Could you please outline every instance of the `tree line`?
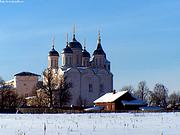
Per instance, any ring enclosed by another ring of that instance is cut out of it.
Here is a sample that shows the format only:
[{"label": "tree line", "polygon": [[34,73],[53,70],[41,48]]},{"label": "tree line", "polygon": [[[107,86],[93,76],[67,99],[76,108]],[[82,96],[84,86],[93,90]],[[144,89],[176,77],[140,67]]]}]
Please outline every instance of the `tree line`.
[{"label": "tree line", "polygon": [[155,84],[154,88],[151,91],[148,87],[146,81],[142,81],[138,83],[137,89],[135,89],[131,86],[123,86],[125,87],[121,88],[121,91],[123,91],[125,90],[129,92],[136,97],[142,100],[147,102],[149,106],[159,106],[164,108],[167,109],[167,106],[170,105],[173,107],[175,107],[176,104],[180,103],[180,93],[178,92],[174,92],[168,95],[169,91],[166,86],[160,83]]},{"label": "tree line", "polygon": [[[43,72],[43,82],[37,84],[34,89],[34,94],[32,95],[36,98],[34,98],[29,102],[30,106],[43,107],[51,107],[49,108],[59,107],[61,108],[68,104],[71,99],[72,96],[69,90],[73,87],[71,82],[67,82],[67,77],[62,76],[60,77],[54,73],[54,71],[50,68],[49,68]],[[121,88],[121,92],[125,90],[130,92],[131,94],[140,99],[147,102],[149,106],[158,106],[162,107],[166,109],[168,105],[174,106],[179,103],[180,103],[180,93],[178,92],[174,92],[170,94],[169,95],[169,91],[165,85],[159,83],[155,84],[154,88],[151,91],[148,87],[146,81],[140,81],[136,89],[129,85],[130,86],[125,86]],[[27,100],[25,100],[25,97],[19,96],[16,92],[11,85],[7,85],[4,80],[0,77],[0,109],[9,109],[21,107],[27,105]]]}]

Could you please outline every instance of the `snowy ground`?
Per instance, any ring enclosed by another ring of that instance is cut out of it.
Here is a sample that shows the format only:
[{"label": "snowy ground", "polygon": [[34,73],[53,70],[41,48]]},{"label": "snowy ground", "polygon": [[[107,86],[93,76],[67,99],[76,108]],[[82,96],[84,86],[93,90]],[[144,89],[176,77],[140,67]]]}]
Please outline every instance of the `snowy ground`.
[{"label": "snowy ground", "polygon": [[180,113],[122,113],[101,113],[99,114],[34,114],[0,114],[0,135],[180,135]]}]

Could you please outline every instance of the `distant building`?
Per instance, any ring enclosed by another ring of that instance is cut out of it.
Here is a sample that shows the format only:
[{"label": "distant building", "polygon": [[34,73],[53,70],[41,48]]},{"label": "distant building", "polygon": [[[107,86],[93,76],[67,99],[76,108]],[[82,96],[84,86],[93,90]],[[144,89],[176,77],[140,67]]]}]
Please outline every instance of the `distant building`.
[{"label": "distant building", "polygon": [[35,74],[30,72],[23,72],[13,75],[15,76],[14,79],[6,83],[13,86],[16,91],[17,94],[21,96],[27,97],[32,95],[32,92],[34,88],[38,82],[38,80],[40,76],[40,75]]},{"label": "distant building", "polygon": [[113,75],[111,72],[110,67],[110,63],[107,58],[106,54],[103,49],[101,43],[101,39],[100,34],[99,32],[98,38],[97,47],[93,53],[92,58],[90,54],[86,49],[86,46],[82,47],[81,43],[77,41],[75,37],[75,33],[73,33],[72,41],[70,42],[69,43],[67,39],[66,47],[63,50],[61,54],[62,58],[62,64],[60,67],[58,63],[59,59],[59,53],[55,50],[54,46],[54,42],[48,56],[48,68],[51,68],[57,76],[66,76],[68,80],[68,81],[72,83],[72,87],[70,91],[72,95],[72,99],[68,105],[80,106],[82,105],[87,106],[91,106],[93,105],[93,101],[104,94],[111,91],[113,88]]},{"label": "distant building", "polygon": [[117,92],[113,91],[115,92],[107,93],[96,100],[94,102],[95,105],[98,106],[102,106],[105,108],[103,109],[109,111],[124,110],[135,110],[139,109],[139,107],[147,106],[147,103],[132,96],[128,91],[123,91]]}]

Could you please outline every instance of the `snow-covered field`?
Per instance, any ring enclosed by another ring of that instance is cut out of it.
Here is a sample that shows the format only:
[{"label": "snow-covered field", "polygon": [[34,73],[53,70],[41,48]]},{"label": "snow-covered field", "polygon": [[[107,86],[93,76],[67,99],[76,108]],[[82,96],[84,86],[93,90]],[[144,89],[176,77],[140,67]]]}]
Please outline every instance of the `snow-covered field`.
[{"label": "snow-covered field", "polygon": [[180,135],[180,113],[122,113],[103,113],[97,114],[92,114],[0,114],[0,135]]}]

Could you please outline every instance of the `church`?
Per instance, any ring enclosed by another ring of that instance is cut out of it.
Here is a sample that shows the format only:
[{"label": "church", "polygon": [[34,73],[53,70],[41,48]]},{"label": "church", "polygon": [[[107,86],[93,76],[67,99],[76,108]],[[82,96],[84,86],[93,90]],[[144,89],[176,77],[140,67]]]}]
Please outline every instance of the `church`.
[{"label": "church", "polygon": [[62,63],[63,64],[59,65],[59,61],[60,55],[58,51],[56,51],[54,44],[54,40],[53,42],[51,50],[49,51],[48,58],[48,68],[49,68],[53,69],[54,73],[59,76],[66,76],[68,81],[72,83],[72,88],[70,88],[70,91],[72,96],[71,100],[68,105],[69,107],[70,105],[77,106],[91,106],[93,105],[93,101],[108,92],[111,92],[113,89],[113,74],[111,73],[110,62],[107,58],[106,54],[103,49],[101,43],[100,31],[98,34],[97,46],[92,55],[87,51],[86,46],[82,47],[81,43],[77,41],[75,36],[75,32],[73,32],[72,40],[68,43],[68,38],[67,36],[67,41],[65,47],[62,51],[61,54]]}]

